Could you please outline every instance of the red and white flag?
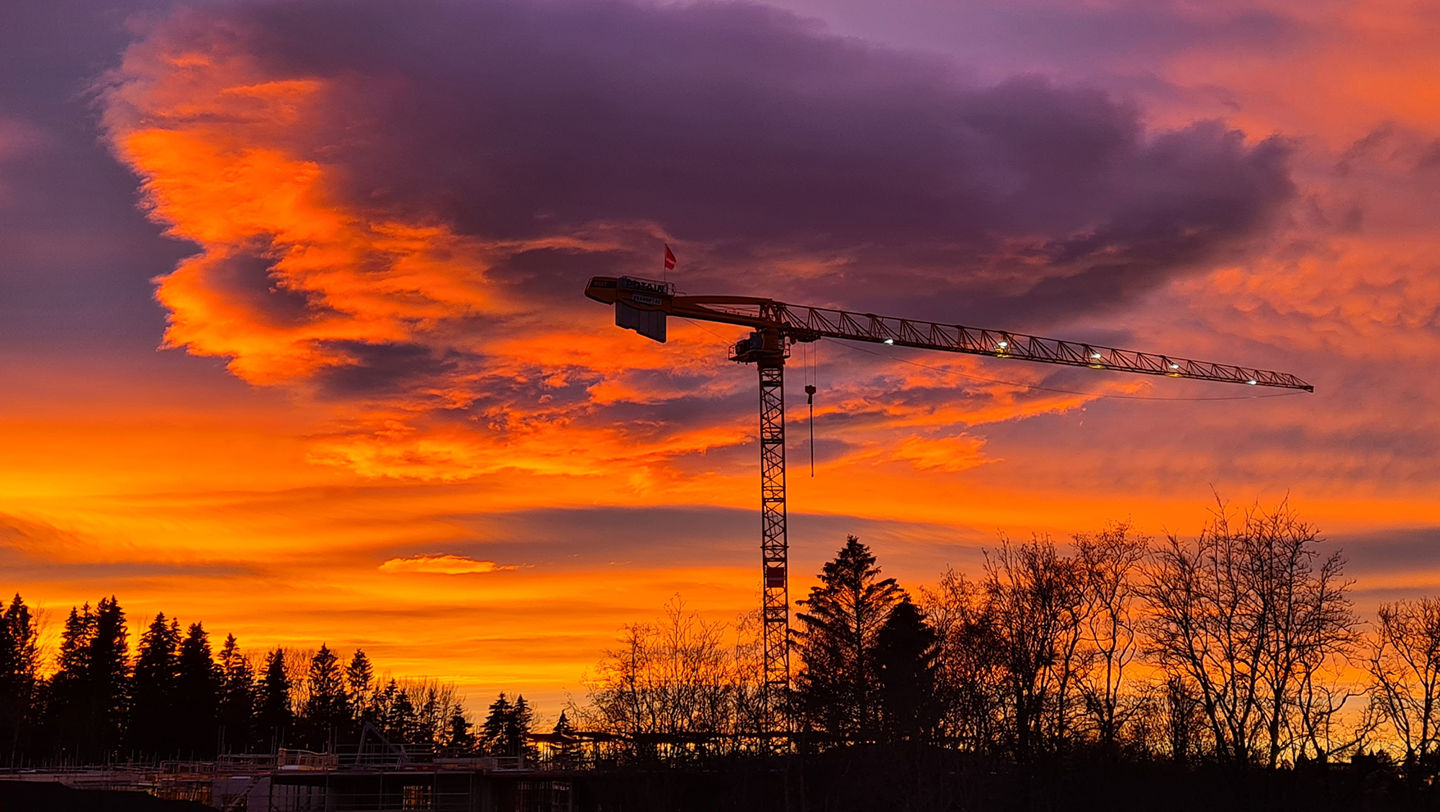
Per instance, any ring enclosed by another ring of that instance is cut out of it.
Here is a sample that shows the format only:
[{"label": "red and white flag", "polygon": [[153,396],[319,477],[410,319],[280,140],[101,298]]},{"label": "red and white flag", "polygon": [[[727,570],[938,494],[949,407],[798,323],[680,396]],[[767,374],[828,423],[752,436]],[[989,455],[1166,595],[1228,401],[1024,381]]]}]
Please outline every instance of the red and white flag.
[{"label": "red and white flag", "polygon": [[665,269],[668,270],[674,269],[676,265],[676,258],[669,246],[665,244],[664,258],[663,263]]}]

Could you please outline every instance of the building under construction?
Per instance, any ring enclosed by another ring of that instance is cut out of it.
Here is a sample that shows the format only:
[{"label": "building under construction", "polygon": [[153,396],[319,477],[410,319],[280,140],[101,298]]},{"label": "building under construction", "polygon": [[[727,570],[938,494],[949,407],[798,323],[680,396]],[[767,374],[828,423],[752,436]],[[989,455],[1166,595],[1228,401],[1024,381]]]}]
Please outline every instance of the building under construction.
[{"label": "building under construction", "polygon": [[[193,762],[169,761],[157,764],[25,771],[0,774],[3,779],[59,783],[72,788],[145,792],[163,799],[194,801],[224,812],[562,812],[575,810],[572,786],[582,764],[577,758],[572,764],[550,756],[546,742],[540,742],[539,757],[445,757],[417,748],[395,748],[383,753],[319,753],[286,749],[273,754],[226,756],[214,761]],[[604,741],[591,741],[591,754],[603,751]]]}]

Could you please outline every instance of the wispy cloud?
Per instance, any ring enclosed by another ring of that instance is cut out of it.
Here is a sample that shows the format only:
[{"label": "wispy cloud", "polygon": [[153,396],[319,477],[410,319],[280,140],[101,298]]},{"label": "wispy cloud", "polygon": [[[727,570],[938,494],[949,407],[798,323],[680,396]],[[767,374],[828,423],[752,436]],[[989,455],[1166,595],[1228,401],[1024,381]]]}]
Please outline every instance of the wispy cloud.
[{"label": "wispy cloud", "polygon": [[481,574],[515,569],[515,566],[501,566],[493,561],[473,559],[465,556],[450,554],[421,555],[392,558],[381,564],[379,570],[394,573],[417,573],[450,575]]}]

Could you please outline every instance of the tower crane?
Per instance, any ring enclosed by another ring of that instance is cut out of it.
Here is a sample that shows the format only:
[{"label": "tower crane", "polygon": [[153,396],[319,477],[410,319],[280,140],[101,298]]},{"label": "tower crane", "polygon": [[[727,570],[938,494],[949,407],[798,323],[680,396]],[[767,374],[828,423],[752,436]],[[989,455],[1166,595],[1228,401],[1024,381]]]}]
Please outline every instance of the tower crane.
[{"label": "tower crane", "polygon": [[791,344],[829,338],[1159,376],[1313,392],[1311,385],[1291,374],[1016,333],[817,307],[792,305],[766,298],[742,296],[678,295],[670,283],[631,277],[596,277],[588,281],[586,297],[615,307],[615,324],[659,342],[666,342],[666,318],[672,316],[750,328],[752,332],[733,346],[729,360],[756,365],[759,374],[763,685],[766,722],[772,724],[776,703],[789,687],[789,623],[784,404],[784,368]]}]

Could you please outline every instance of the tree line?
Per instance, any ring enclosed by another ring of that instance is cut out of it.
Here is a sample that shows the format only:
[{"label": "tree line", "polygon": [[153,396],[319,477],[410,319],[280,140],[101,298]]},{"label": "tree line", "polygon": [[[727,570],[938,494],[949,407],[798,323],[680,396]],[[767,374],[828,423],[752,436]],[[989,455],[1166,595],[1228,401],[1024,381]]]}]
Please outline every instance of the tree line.
[{"label": "tree line", "polygon": [[210,759],[221,753],[269,753],[284,747],[334,752],[359,746],[367,734],[375,741],[472,754],[518,755],[524,751],[534,713],[522,696],[510,701],[502,692],[478,730],[471,722],[453,683],[381,677],[364,651],[357,648],[346,660],[325,644],[315,651],[275,648],[257,657],[245,654],[233,634],[214,653],[208,632],[199,621],[187,626],[159,612],[141,633],[132,657],[126,614],[114,596],[71,609],[65,620],[52,672],[45,677],[36,617],[18,593],[0,615],[0,766],[86,764],[172,759]]},{"label": "tree line", "polygon": [[[852,536],[827,564],[797,612],[792,644],[793,687],[784,705],[804,749],[817,750],[880,744],[940,747],[1022,765],[1069,757],[1236,766],[1320,765],[1359,758],[1390,760],[1409,775],[1435,776],[1440,769],[1440,598],[1384,603],[1373,623],[1363,624],[1353,608],[1344,557],[1284,503],[1275,508],[1237,511],[1220,504],[1197,537],[1151,538],[1122,523],[1059,544],[1043,535],[985,550],[982,569],[972,577],[951,569],[914,594],[884,575],[872,550]],[[636,757],[655,757],[667,741],[671,757],[691,758],[754,746],[760,729],[759,663],[750,620],[734,628],[704,621],[676,600],[657,623],[626,626],[619,646],[605,653],[590,684],[586,724],[626,736]]]},{"label": "tree line", "polygon": [[[804,751],[830,751],[869,745],[921,746],[1023,765],[1081,756],[1124,762],[1242,766],[1321,765],[1364,758],[1392,762],[1407,775],[1440,775],[1440,597],[1387,602],[1368,625],[1354,612],[1343,556],[1284,504],[1272,510],[1217,508],[1198,536],[1151,538],[1121,523],[1060,543],[1042,536],[989,548],[974,576],[950,569],[913,594],[884,573],[870,547],[850,536],[798,605],[792,645],[793,688],[779,702]],[[497,696],[480,724],[473,724],[452,684],[379,677],[365,652],[275,650],[246,655],[231,634],[214,653],[205,627],[157,614],[140,635],[132,656],[125,613],[114,596],[70,610],[46,677],[34,614],[17,594],[0,615],[0,763],[12,765],[196,758],[290,747],[333,751],[355,745],[370,731],[392,742],[472,754],[533,755],[534,708],[521,696]],[[756,618],[731,625],[707,621],[675,599],[656,622],[627,625],[588,681],[588,702],[569,707],[554,730],[567,759],[586,732],[611,741],[623,758],[676,760],[756,753],[767,730]]]}]

